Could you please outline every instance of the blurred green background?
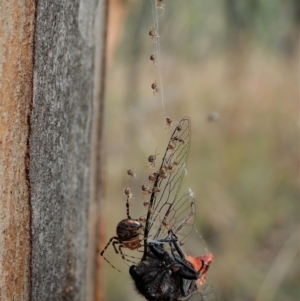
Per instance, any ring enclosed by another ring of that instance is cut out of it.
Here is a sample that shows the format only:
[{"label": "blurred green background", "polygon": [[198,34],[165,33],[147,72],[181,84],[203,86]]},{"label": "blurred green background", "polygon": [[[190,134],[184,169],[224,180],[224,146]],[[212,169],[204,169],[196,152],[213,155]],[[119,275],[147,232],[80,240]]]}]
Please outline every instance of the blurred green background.
[{"label": "blurred green background", "polygon": [[[159,80],[158,67],[151,63],[149,56],[155,53],[156,45],[148,35],[153,23],[153,1],[126,1],[110,0],[110,13],[107,84],[105,110],[105,156],[106,160],[105,197],[102,210],[105,217],[105,241],[114,236],[117,222],[126,217],[124,186],[132,187],[134,197],[130,203],[131,215],[136,218],[145,214],[140,188],[146,177],[146,164],[148,156],[156,152],[162,155],[166,140],[172,132],[166,129],[164,114],[176,121],[187,115],[192,119],[192,142],[188,165],[188,172],[183,189],[191,187],[197,196],[197,229],[216,258],[208,273],[208,280],[216,289],[219,301],[293,301],[300,300],[299,227],[299,38],[300,9],[298,0],[212,0],[164,1],[165,9],[159,11],[161,62],[160,66],[163,82],[164,109],[159,94],[154,96],[150,86],[155,80]],[[119,273],[107,264],[103,263],[104,300],[138,301],[144,299],[136,293],[126,265],[115,256],[113,248],[109,248],[105,256],[123,272]],[[130,167],[137,173],[137,179],[129,180],[126,171]],[[209,121],[208,117],[211,112],[218,112],[218,120]],[[196,247],[192,255],[199,255],[204,252]]]}]

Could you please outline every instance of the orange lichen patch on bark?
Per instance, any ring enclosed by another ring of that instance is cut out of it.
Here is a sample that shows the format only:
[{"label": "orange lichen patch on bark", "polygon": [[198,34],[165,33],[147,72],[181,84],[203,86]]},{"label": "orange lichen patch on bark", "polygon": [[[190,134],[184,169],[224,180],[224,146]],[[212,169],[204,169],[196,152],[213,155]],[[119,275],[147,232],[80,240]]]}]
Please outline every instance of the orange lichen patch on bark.
[{"label": "orange lichen patch on bark", "polygon": [[29,0],[2,1],[0,5],[0,125],[0,244],[0,300],[30,300],[30,294],[30,189],[28,181],[28,172],[26,162],[29,155],[28,143],[29,129],[29,117],[32,100],[33,64],[33,45],[35,14],[35,1]]}]

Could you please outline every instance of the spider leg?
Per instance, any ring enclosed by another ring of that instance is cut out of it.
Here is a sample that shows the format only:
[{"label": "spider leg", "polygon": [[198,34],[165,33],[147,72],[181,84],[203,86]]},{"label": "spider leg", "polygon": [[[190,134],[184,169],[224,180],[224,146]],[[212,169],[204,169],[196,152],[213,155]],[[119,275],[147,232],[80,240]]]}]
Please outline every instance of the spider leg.
[{"label": "spider leg", "polygon": [[110,244],[113,242],[113,245],[115,249],[116,253],[119,253],[116,251],[115,244],[116,243],[120,242],[119,241],[118,237],[114,236],[115,237],[111,237],[111,238],[108,242],[104,248],[100,253],[100,254],[102,257],[104,253]]},{"label": "spider leg", "polygon": [[116,245],[120,245],[120,242],[118,238],[116,239],[118,240],[113,241],[112,245],[113,245],[115,252],[115,253],[119,254],[118,249],[117,251]]},{"label": "spider leg", "polygon": [[126,207],[127,217],[129,219],[131,219],[129,208],[129,203],[130,195],[127,195],[126,203]]},{"label": "spider leg", "polygon": [[[115,237],[112,237],[104,248],[101,252],[100,254],[106,262],[110,264],[113,268],[120,272],[122,272],[118,269],[105,258],[103,254],[104,254],[104,253],[111,243],[113,243],[113,245],[115,249],[116,252],[115,244],[118,243],[119,243],[118,237],[114,236]],[[117,251],[116,253],[118,253]]]},{"label": "spider leg", "polygon": [[124,245],[120,244],[118,248],[119,249],[119,253],[121,254],[122,259],[128,262],[136,264],[136,262],[130,260],[125,257],[136,258],[136,259],[138,258],[130,255],[128,255],[123,253],[122,248],[124,248]]}]

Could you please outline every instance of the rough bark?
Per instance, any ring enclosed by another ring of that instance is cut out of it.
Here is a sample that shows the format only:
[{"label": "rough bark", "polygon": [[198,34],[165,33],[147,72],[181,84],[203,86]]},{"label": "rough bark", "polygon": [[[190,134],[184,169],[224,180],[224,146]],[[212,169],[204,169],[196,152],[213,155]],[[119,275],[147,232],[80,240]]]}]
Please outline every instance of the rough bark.
[{"label": "rough bark", "polygon": [[28,300],[30,292],[30,250],[31,246],[30,239],[30,193],[28,179],[28,153],[29,117],[32,98],[33,56],[33,46],[35,11],[35,6],[33,0],[13,1],[1,1],[0,6],[0,134],[0,300]]},{"label": "rough bark", "polygon": [[97,229],[99,205],[99,151],[103,104],[103,78],[104,26],[106,1],[88,0],[33,1],[28,0],[0,2],[0,75],[2,79],[0,83],[0,191],[1,195],[0,246],[0,300],[93,300],[96,295]]}]

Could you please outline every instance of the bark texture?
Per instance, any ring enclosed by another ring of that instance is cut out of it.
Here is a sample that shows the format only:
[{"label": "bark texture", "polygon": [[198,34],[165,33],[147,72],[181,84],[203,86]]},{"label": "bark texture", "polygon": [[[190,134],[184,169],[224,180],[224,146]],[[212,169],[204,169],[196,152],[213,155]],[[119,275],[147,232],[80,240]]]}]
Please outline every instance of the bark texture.
[{"label": "bark texture", "polygon": [[[91,205],[95,215],[97,207],[90,192],[92,152],[97,150],[91,148],[92,119],[97,119],[97,110],[94,110],[95,34],[103,34],[94,31],[98,2],[93,0],[61,1],[39,1],[37,7],[34,92],[33,106],[31,123],[32,131],[30,142],[31,158],[30,179],[31,183],[32,229],[32,300],[85,300],[92,285],[87,282],[87,268],[90,258],[88,250],[94,250],[91,255],[95,261],[96,250],[95,239],[89,235],[89,220],[95,221],[95,217],[89,215]],[[89,280],[94,281],[90,275]],[[95,268],[95,264],[89,266]]]},{"label": "bark texture", "polygon": [[31,246],[30,239],[30,192],[28,180],[28,155],[29,117],[32,98],[33,54],[33,46],[35,11],[34,1],[30,0],[18,1],[0,1],[0,300],[29,300],[30,290],[30,250]]},{"label": "bark texture", "polygon": [[27,0],[0,1],[0,207],[0,300],[32,301],[49,300],[95,300],[98,290],[96,289],[97,273],[97,231],[100,196],[99,185],[99,153],[103,105],[103,65],[105,17],[106,0],[43,0],[39,1]]}]

